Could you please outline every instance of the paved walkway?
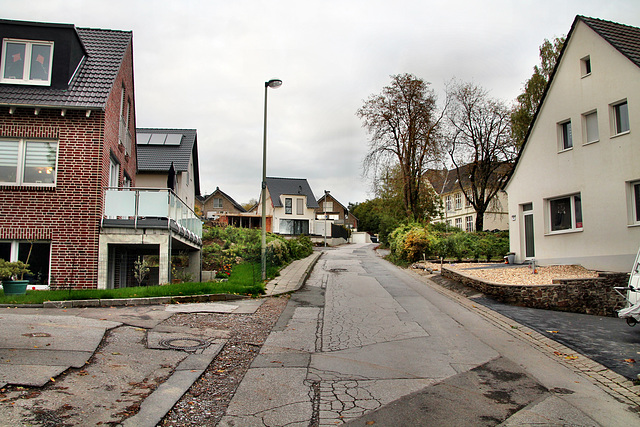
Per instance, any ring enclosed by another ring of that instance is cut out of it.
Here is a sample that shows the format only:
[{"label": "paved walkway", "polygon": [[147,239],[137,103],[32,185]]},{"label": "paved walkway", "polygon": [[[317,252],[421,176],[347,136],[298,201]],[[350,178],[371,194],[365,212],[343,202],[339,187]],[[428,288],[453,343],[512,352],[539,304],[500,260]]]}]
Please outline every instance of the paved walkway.
[{"label": "paved walkway", "polygon": [[[227,337],[225,331],[169,327],[163,326],[163,322],[176,313],[254,313],[264,299],[242,299],[189,303],[169,304],[167,298],[147,298],[104,301],[98,304],[94,301],[78,301],[17,308],[13,306],[0,307],[0,321],[3,325],[3,331],[0,335],[0,389],[6,385],[43,387],[71,368],[82,369],[86,374],[80,379],[88,379],[88,384],[75,384],[79,390],[86,389],[86,396],[75,397],[86,401],[100,400],[121,406],[123,411],[136,400],[135,396],[130,399],[118,387],[119,381],[128,384],[143,382],[148,378],[166,378],[142,403],[137,414],[123,422],[124,426],[155,426],[203,373],[225,344]],[[279,276],[266,285],[266,297],[293,292],[302,286],[322,253],[315,250],[312,255],[304,259],[295,261],[281,271]],[[29,400],[19,400],[14,406],[0,406],[0,425],[22,425],[21,414],[29,413]],[[92,415],[94,421],[109,421],[109,411]],[[95,394],[95,384],[103,384],[105,389],[98,398]],[[100,354],[89,362],[101,344],[105,345]],[[105,333],[110,330],[109,342],[104,341]],[[81,401],[73,401],[70,406],[82,405]],[[85,411],[90,412],[93,405],[87,405]]]}]

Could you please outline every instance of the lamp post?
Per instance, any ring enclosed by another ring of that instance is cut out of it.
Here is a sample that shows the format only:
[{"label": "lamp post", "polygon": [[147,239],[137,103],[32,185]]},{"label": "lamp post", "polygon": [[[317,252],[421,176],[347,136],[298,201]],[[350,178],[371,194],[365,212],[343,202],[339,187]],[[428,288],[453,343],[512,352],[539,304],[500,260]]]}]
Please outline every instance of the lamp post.
[{"label": "lamp post", "polygon": [[324,213],[324,245],[325,249],[327,245],[327,208],[326,210],[327,196],[329,195],[330,191],[324,190],[324,199],[323,203]]},{"label": "lamp post", "polygon": [[282,85],[282,80],[276,79],[272,79],[266,82],[265,81],[264,104],[264,119],[263,142],[263,154],[262,177],[261,200],[262,205],[261,238],[261,259],[262,281],[266,281],[266,157],[267,135],[267,98],[268,88],[276,89]]}]

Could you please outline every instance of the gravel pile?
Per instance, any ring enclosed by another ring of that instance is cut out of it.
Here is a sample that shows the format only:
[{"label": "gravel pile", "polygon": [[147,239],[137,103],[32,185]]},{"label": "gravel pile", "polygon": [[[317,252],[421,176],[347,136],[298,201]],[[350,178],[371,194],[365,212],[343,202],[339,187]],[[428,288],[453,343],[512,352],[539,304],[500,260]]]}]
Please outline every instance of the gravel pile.
[{"label": "gravel pile", "polygon": [[230,401],[251,363],[260,350],[269,333],[288,302],[288,296],[268,298],[254,314],[181,314],[172,316],[165,324],[176,326],[202,327],[228,331],[230,339],[205,372],[167,415],[161,424],[163,426],[215,426],[224,415]]},{"label": "gravel pile", "polygon": [[530,266],[496,268],[495,264],[491,265],[483,264],[472,264],[462,263],[460,264],[452,264],[447,267],[458,270],[486,281],[509,285],[539,285],[552,284],[553,279],[569,279],[594,278],[598,276],[597,271],[588,270],[581,266],[577,265],[557,265],[541,267],[536,267],[535,274]]}]

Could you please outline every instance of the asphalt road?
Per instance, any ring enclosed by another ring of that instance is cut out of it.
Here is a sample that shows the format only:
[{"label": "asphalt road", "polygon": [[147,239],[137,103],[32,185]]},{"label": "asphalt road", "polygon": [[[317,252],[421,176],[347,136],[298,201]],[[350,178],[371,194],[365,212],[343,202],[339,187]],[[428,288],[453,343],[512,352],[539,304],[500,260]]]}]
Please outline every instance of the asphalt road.
[{"label": "asphalt road", "polygon": [[501,303],[487,297],[478,297],[473,300],[516,321],[533,329],[549,338],[559,342],[601,364],[631,380],[636,380],[640,370],[640,325],[629,327],[623,319],[555,311],[513,306]]},{"label": "asphalt road", "polygon": [[326,251],[316,266],[305,286],[293,295],[288,306],[241,383],[219,426],[327,426],[345,423],[356,426],[377,425],[412,426],[455,425],[576,425],[585,426],[640,425],[640,416],[630,408],[631,403],[619,400],[589,377],[569,366],[533,336],[519,333],[501,316],[473,301],[458,298],[440,291],[431,280],[400,269],[377,257],[370,246],[348,245]]}]

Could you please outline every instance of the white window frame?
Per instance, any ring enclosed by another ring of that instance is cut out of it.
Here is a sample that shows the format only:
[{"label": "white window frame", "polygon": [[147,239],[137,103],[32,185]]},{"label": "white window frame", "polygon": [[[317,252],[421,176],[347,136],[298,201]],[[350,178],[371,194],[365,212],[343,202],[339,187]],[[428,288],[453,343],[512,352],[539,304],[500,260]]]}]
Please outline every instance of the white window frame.
[{"label": "white window frame", "polygon": [[557,123],[558,135],[558,151],[560,152],[567,151],[573,149],[573,140],[571,120],[569,119]]},{"label": "white window frame", "polygon": [[470,208],[472,205],[471,200],[465,196],[465,206],[466,208]]},{"label": "white window frame", "polygon": [[[582,115],[583,129],[583,144],[586,145],[598,142],[600,140],[599,135],[599,130],[597,110],[593,110]],[[596,134],[594,136],[590,131],[590,130]],[[594,130],[593,125],[596,125]]]},{"label": "white window frame", "polygon": [[462,217],[459,217],[455,218],[455,227],[461,230],[462,230]]},{"label": "white window frame", "polygon": [[[58,159],[59,145],[58,141],[52,140],[42,140],[26,138],[0,138],[0,141],[16,142],[18,143],[16,164],[16,181],[4,181],[0,182],[0,185],[26,186],[33,187],[55,187],[57,182]],[[53,168],[50,166],[42,166],[43,170],[41,171],[48,175],[53,175],[53,182],[49,183],[45,182],[25,182],[26,162],[26,156],[29,143],[44,143],[55,144],[55,160]]]},{"label": "white window frame", "polygon": [[458,192],[454,194],[455,204],[455,209],[457,210],[462,209],[462,193]]},{"label": "white window frame", "polygon": [[473,216],[470,215],[465,217],[465,230],[468,232],[473,232]]},{"label": "white window frame", "polygon": [[219,209],[223,208],[223,199],[218,197],[214,197],[213,200],[213,208],[215,209]]},{"label": "white window frame", "polygon": [[626,186],[628,203],[628,226],[640,226],[640,180],[636,180],[628,182]]},{"label": "white window frame", "polygon": [[452,200],[451,195],[447,195],[445,198],[446,210],[447,212],[451,212],[452,210]]},{"label": "white window frame", "polygon": [[304,215],[304,199],[302,198],[296,198],[296,215]]},{"label": "white window frame", "polygon": [[[610,110],[611,132],[612,137],[626,134],[630,132],[630,118],[628,108],[628,103],[626,99],[610,104]],[[620,109],[622,105],[626,106],[625,111],[626,109],[626,121],[620,121]],[[626,124],[627,128],[621,128]]]},{"label": "white window frame", "polygon": [[[582,211],[581,193],[574,193],[571,194],[545,199],[547,220],[547,234],[562,234],[566,233],[579,232],[583,231],[584,215]],[[554,202],[559,201],[565,199],[569,199],[569,211],[571,226],[568,228],[554,230],[554,214],[551,210]]]},{"label": "white window frame", "polygon": [[592,65],[591,60],[589,55],[586,56],[580,60],[581,64],[581,73],[582,77],[586,77],[591,75],[592,71]]},{"label": "white window frame", "polygon": [[[0,83],[9,84],[33,85],[40,86],[50,86],[52,75],[52,66],[54,54],[54,41],[43,41],[5,38],[3,41],[2,50],[2,58],[0,66]],[[5,78],[5,70],[7,55],[6,51],[8,43],[25,44],[25,55],[23,67],[23,79],[17,79]],[[32,80],[29,78],[31,66],[33,46],[50,46],[50,54],[47,74],[48,78],[47,80]]]}]

